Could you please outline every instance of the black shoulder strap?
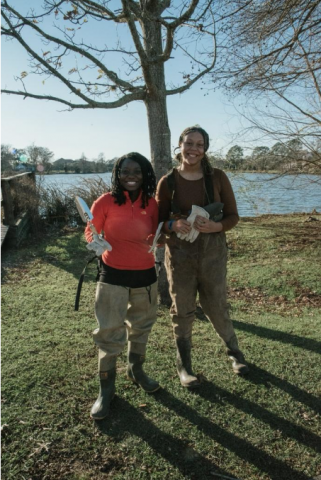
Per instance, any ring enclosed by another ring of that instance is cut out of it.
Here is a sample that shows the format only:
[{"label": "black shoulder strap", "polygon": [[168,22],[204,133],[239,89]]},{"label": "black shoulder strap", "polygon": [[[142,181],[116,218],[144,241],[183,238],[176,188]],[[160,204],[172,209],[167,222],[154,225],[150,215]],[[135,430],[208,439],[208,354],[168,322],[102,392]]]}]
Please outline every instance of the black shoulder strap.
[{"label": "black shoulder strap", "polygon": [[166,174],[168,187],[170,191],[171,196],[172,198],[173,193],[175,190],[175,174],[174,167],[171,171]]},{"label": "black shoulder strap", "polygon": [[214,202],[214,197],[213,178],[213,173],[209,174],[205,174],[204,177],[205,183],[205,187],[208,204],[210,204]]},{"label": "black shoulder strap", "polygon": [[171,213],[174,214],[180,214],[180,210],[178,206],[178,205],[175,204],[174,200],[175,188],[176,184],[175,179],[175,168],[174,168],[166,175],[167,179],[167,184],[170,192],[171,202]]},{"label": "black shoulder strap", "polygon": [[100,258],[95,255],[94,257],[89,260],[88,261],[85,266],[83,270],[79,279],[76,296],[75,301],[75,311],[78,311],[79,309],[79,304],[81,291],[87,266],[94,260],[97,258]]}]

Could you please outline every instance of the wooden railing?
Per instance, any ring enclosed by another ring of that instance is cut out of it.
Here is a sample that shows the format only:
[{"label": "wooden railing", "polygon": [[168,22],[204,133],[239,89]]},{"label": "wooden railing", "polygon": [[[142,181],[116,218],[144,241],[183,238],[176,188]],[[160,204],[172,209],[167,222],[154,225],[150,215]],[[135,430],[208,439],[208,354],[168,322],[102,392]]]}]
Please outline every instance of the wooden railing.
[{"label": "wooden railing", "polygon": [[2,243],[7,233],[15,246],[18,246],[26,234],[29,228],[27,214],[24,214],[18,218],[15,217],[15,209],[13,196],[13,192],[17,187],[20,181],[24,178],[29,177],[35,184],[35,176],[34,172],[26,172],[14,176],[1,178],[1,225],[5,226],[2,229],[4,233],[1,236]]}]

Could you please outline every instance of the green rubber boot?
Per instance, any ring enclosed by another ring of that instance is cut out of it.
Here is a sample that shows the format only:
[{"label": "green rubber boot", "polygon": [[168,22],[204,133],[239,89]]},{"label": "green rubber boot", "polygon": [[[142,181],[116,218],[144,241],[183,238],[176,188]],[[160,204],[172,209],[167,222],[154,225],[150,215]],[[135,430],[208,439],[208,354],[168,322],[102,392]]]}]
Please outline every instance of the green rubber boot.
[{"label": "green rubber boot", "polygon": [[200,387],[200,382],[194,374],[192,370],[191,361],[191,338],[176,338],[177,354],[177,370],[180,380],[180,382],[183,387],[192,389]]},{"label": "green rubber boot", "polygon": [[100,388],[98,397],[96,401],[92,407],[90,414],[91,418],[95,420],[101,420],[108,416],[110,408],[110,404],[115,394],[115,386],[116,370],[116,366],[105,372],[99,372],[100,380]]},{"label": "green rubber boot", "polygon": [[160,387],[159,383],[147,376],[142,367],[142,366],[145,361],[145,354],[136,353],[130,350],[128,353],[128,361],[127,374],[128,378],[136,384],[140,386],[145,391],[148,393],[152,393],[158,390]]}]

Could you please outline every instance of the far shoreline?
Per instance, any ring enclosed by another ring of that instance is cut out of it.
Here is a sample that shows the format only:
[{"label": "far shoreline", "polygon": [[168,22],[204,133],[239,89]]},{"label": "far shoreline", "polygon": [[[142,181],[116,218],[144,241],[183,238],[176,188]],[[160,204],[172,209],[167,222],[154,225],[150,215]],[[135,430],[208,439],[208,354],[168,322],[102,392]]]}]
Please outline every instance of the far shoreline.
[{"label": "far shoreline", "polygon": [[[273,170],[269,171],[247,170],[238,170],[220,169],[227,173],[244,174],[265,174],[281,176],[288,175],[310,175],[321,176],[321,172],[317,173],[313,172],[281,172]],[[65,172],[59,171],[49,172],[43,173],[45,172],[35,172],[35,176],[40,176],[63,175],[86,175],[90,174],[99,175],[107,173],[112,173],[112,170],[108,171],[102,172]]]}]

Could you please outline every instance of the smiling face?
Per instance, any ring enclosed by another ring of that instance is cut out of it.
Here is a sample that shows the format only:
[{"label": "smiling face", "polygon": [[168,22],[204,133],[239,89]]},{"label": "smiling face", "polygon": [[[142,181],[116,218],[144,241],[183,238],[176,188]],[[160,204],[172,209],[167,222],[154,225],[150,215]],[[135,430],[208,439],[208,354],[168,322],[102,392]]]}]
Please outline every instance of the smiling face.
[{"label": "smiling face", "polygon": [[131,193],[136,191],[138,193],[143,183],[143,174],[140,165],[136,162],[130,159],[125,159],[122,163],[120,168],[119,175],[119,181],[123,189]]},{"label": "smiling face", "polygon": [[204,157],[205,150],[204,149],[204,139],[201,133],[197,132],[191,132],[184,136],[183,140],[180,144],[182,160],[183,167],[189,167],[187,168],[193,167],[195,168],[200,167],[202,158]]}]

